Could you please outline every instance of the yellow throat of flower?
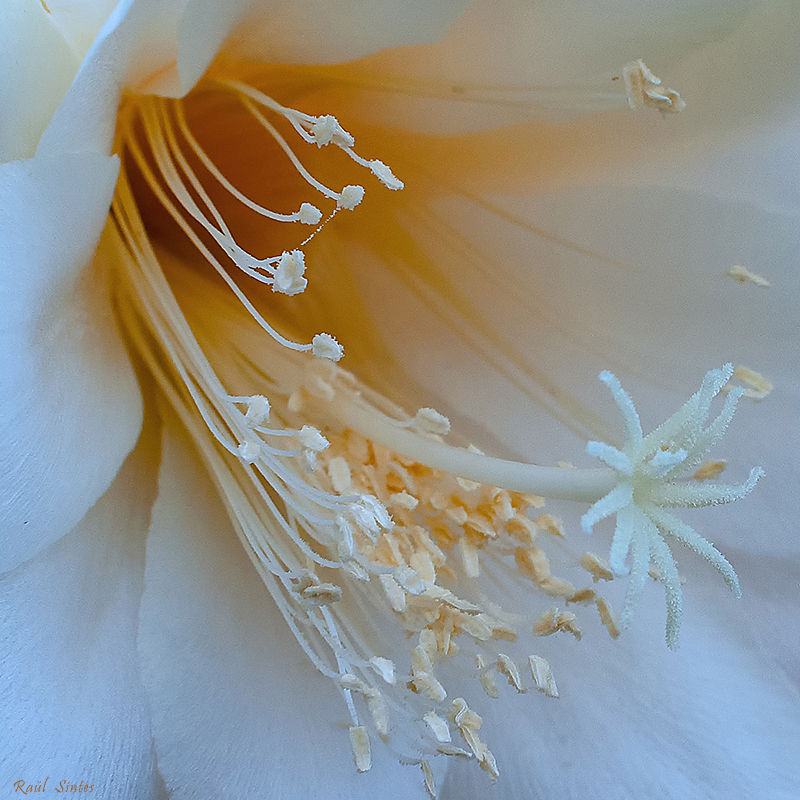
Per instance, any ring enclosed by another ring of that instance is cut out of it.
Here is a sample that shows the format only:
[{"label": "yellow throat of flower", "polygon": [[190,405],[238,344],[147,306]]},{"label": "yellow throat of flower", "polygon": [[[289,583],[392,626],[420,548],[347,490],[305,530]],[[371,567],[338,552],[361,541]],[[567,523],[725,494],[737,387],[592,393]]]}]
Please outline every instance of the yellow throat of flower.
[{"label": "yellow throat of flower", "polygon": [[[404,188],[386,164],[360,157],[353,138],[332,115],[313,116],[285,107],[245,82],[224,80],[204,82],[183,101],[141,97],[126,104],[119,120],[117,147],[124,164],[113,206],[111,235],[121,266],[115,303],[128,341],[189,433],[215,481],[241,542],[296,639],[320,672],[332,680],[350,715],[350,742],[358,771],[369,770],[375,735],[406,763],[420,764],[427,789],[435,796],[430,759],[439,754],[472,758],[491,776],[499,774],[496,760],[479,735],[481,717],[469,707],[498,696],[503,679],[520,694],[533,687],[549,699],[559,696],[550,665],[535,651],[535,636],[582,636],[578,614],[597,614],[612,637],[619,636],[619,623],[597,584],[623,573],[630,548],[637,594],[654,558],[667,591],[675,638],[681,593],[663,535],[679,537],[712,561],[734,588],[733,570],[714,548],[662,510],[661,506],[725,503],[749,491],[755,478],[742,487],[684,496],[670,495],[663,483],[703,454],[727,425],[738,397],[733,391],[715,431],[703,428],[711,400],[730,376],[724,371],[689,401],[687,413],[664,435],[649,442],[631,433],[623,452],[598,444],[595,453],[607,465],[595,470],[542,467],[490,458],[476,449],[448,446],[449,420],[431,408],[409,415],[336,365],[345,351],[330,330],[306,335],[319,301],[307,287],[319,272],[331,304],[352,303],[346,272],[338,274],[336,259],[306,267],[303,247],[326,226],[356,213],[364,195]],[[594,504],[584,519],[585,527],[614,512],[619,515],[611,561],[569,547],[561,521],[542,511],[543,495]],[[629,103],[679,110],[679,95],[658,89],[658,80],[638,61],[624,72]],[[471,664],[476,696],[450,698],[443,673],[454,656]],[[552,573],[552,552],[564,563],[582,568],[586,581],[578,586]],[[631,430],[636,414],[621,388],[607,380]],[[511,612],[499,603],[509,586],[524,587]],[[355,176],[333,186],[321,174]]]}]

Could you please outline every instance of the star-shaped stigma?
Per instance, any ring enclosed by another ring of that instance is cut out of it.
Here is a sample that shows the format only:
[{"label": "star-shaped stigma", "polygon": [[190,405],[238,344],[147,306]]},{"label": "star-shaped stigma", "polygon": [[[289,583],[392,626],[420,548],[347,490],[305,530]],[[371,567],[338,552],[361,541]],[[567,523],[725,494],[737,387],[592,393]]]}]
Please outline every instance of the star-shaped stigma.
[{"label": "star-shaped stigma", "polygon": [[[731,378],[734,369],[729,365],[707,373],[699,390],[671,417],[649,435],[644,436],[638,414],[630,397],[613,374],[604,371],[599,377],[608,387],[623,416],[625,429],[624,445],[622,451],[602,442],[588,442],[587,452],[603,461],[616,471],[619,478],[615,488],[594,504],[582,517],[583,530],[590,534],[595,523],[613,514],[617,516],[609,559],[613,573],[631,576],[621,617],[621,625],[627,628],[639,603],[649,573],[650,561],[654,561],[665,589],[667,609],[666,640],[670,649],[676,649],[682,608],[681,584],[674,558],[665,538],[671,536],[700,554],[716,567],[737,597],[741,595],[738,579],[731,565],[719,551],[691,527],[665,509],[679,507],[699,507],[730,503],[747,495],[764,473],[760,467],[752,469],[747,480],[739,486],[696,484],[677,482],[703,463],[708,452],[724,435],[744,389],[730,388],[720,414],[707,425],[711,403]],[[630,553],[630,569],[626,564]]]}]

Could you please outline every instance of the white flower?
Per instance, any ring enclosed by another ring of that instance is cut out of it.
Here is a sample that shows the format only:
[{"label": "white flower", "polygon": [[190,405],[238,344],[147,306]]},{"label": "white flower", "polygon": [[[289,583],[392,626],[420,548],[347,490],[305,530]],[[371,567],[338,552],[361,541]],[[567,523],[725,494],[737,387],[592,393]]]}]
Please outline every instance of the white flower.
[{"label": "white flower", "polygon": [[[685,627],[680,662],[670,661],[648,641],[600,639],[600,621],[616,636],[613,589],[573,587],[561,570],[605,581],[612,571],[582,548],[573,518],[559,523],[531,492],[592,503],[623,482],[627,465],[599,446],[620,470],[538,468],[446,445],[450,419],[428,407],[438,392],[458,434],[472,416],[519,452],[577,460],[575,444],[553,429],[608,439],[594,399],[583,394],[592,353],[654,383],[682,385],[698,362],[731,349],[786,391],[789,287],[787,247],[766,247],[758,224],[749,259],[723,249],[748,229],[722,200],[688,207],[681,192],[696,176],[677,162],[781,98],[783,114],[793,115],[793,75],[781,53],[795,53],[782,7],[682,8],[522,9],[488,2],[464,15],[442,45],[431,45],[462,11],[460,3],[151,2],[41,4],[30,0],[3,11],[0,244],[4,273],[2,511],[0,784],[57,774],[88,782],[108,797],[159,797],[162,779],[173,797],[374,797],[391,789],[399,796],[481,797],[497,772],[502,795],[577,792],[605,798],[610,775],[622,796],[692,796],[701,784],[722,797],[790,784],[793,766],[780,749],[798,730],[778,674],[734,609],[727,623],[701,578],[686,591],[705,605]],[[744,262],[772,283],[755,301],[722,277],[723,305],[707,303],[713,282],[702,266],[720,252],[713,276]],[[657,516],[668,499],[654,486],[632,492],[632,507]],[[625,452],[641,487],[677,444],[658,462]],[[705,737],[734,697],[738,724]],[[729,456],[737,466],[761,457],[770,427],[750,453]],[[648,208],[649,184],[681,196]],[[466,681],[447,679],[448,660],[468,662]],[[702,185],[722,197],[718,171],[711,163]],[[660,735],[673,735],[677,757],[665,763]],[[680,107],[677,85],[697,116],[660,114]],[[389,403],[419,397],[417,418]],[[658,737],[649,731],[654,700],[660,700]],[[530,412],[533,398],[564,426]]]}]

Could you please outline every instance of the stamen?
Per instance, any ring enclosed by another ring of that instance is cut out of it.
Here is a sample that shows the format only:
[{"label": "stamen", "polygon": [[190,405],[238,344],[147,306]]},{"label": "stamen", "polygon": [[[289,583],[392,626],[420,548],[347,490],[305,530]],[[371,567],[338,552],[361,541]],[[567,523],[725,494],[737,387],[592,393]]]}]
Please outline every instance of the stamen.
[{"label": "stamen", "polygon": [[663,112],[679,112],[685,109],[686,104],[677,92],[662,85],[662,81],[649,70],[643,61],[639,59],[626,65],[623,69],[623,74],[629,106],[634,110],[639,110],[645,107],[651,107]]},{"label": "stamen", "polygon": [[774,388],[774,384],[764,376],[759,373],[752,370],[745,366],[739,365],[733,371],[732,376],[747,386],[744,392],[744,396],[758,401],[768,396]]},{"label": "stamen", "polygon": [[752,272],[742,265],[735,265],[728,270],[728,275],[741,283],[750,283],[761,288],[766,288],[770,287],[770,282],[760,275]]}]

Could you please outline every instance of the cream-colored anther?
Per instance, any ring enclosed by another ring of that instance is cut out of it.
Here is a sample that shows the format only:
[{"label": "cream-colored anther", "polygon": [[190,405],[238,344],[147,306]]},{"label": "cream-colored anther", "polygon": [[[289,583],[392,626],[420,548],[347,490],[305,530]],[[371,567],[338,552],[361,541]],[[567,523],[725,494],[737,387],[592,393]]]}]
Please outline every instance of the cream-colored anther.
[{"label": "cream-colored anther", "polygon": [[315,586],[310,586],[300,592],[301,597],[317,605],[326,605],[340,601],[342,597],[342,589],[338,585],[327,583],[322,583]]},{"label": "cream-colored anther", "polygon": [[314,225],[319,223],[322,218],[322,213],[319,208],[307,202],[302,203],[298,212],[298,220],[302,223],[308,225]]},{"label": "cream-colored anther", "polygon": [[479,672],[478,677],[479,681],[487,696],[494,699],[499,699],[499,689],[495,677],[493,669],[489,669]]},{"label": "cream-colored anther", "polygon": [[426,551],[420,550],[411,554],[409,561],[410,566],[420,577],[424,581],[431,584],[435,583],[436,577],[435,569],[430,554]]},{"label": "cream-colored anther", "polygon": [[760,373],[756,372],[745,366],[739,365],[733,371],[733,378],[735,378],[747,386],[744,393],[746,397],[756,400],[760,400],[768,396],[774,388],[774,384]]},{"label": "cream-colored anther", "polygon": [[337,547],[340,559],[344,560],[355,557],[355,544],[352,527],[348,521],[341,515],[337,515],[334,521],[334,530],[336,535]]},{"label": "cream-colored anther", "polygon": [[470,710],[463,698],[457,698],[453,700],[447,716],[458,728],[461,735],[479,762],[480,766],[495,779],[499,774],[494,757],[479,737],[477,733],[482,723],[482,717]]},{"label": "cream-colored anther", "polygon": [[415,570],[408,567],[400,567],[395,570],[394,574],[396,579],[402,588],[411,595],[422,595],[430,588],[430,584],[423,580],[421,576]]},{"label": "cream-colored anther", "polygon": [[374,656],[370,658],[370,662],[381,677],[388,685],[396,685],[395,665],[391,660],[383,657]]},{"label": "cream-colored anther", "polygon": [[372,690],[366,683],[356,676],[351,673],[344,673],[339,678],[339,682],[341,687],[350,691],[355,691],[365,695],[370,694]]},{"label": "cream-colored anther", "polygon": [[479,641],[488,641],[492,636],[492,629],[488,624],[483,614],[476,615],[466,614],[459,615],[459,624],[467,634]]},{"label": "cream-colored anther", "polygon": [[667,112],[679,112],[685,109],[686,105],[678,92],[663,86],[662,81],[651,72],[641,59],[626,65],[623,69],[623,75],[629,107],[635,110],[639,110],[645,107],[650,107]]},{"label": "cream-colored anther", "polygon": [[330,442],[321,434],[319,430],[312,426],[308,425],[304,425],[294,436],[302,447],[316,453],[324,450],[330,446]]},{"label": "cream-colored anther", "polygon": [[479,764],[482,770],[488,773],[493,782],[495,780],[499,777],[499,771],[496,760],[491,751],[487,748],[485,744],[481,742],[482,748],[480,755],[478,756]]},{"label": "cream-colored anther", "polygon": [[416,691],[424,693],[428,698],[434,702],[441,702],[445,700],[447,695],[445,690],[439,681],[433,675],[421,671],[416,673],[412,677],[412,683]]},{"label": "cream-colored anther", "polygon": [[349,730],[349,737],[356,767],[358,772],[366,772],[370,770],[372,763],[371,750],[369,736],[366,728],[362,726],[352,726]]},{"label": "cream-colored anther", "polygon": [[303,292],[308,284],[307,280],[304,276],[305,268],[304,253],[298,249],[290,252],[283,252],[277,265],[272,286],[273,291],[292,296]]},{"label": "cream-colored anther", "polygon": [[390,604],[394,611],[400,613],[404,613],[407,608],[406,593],[396,580],[393,575],[387,574],[380,574],[379,578]]},{"label": "cream-colored anther", "polygon": [[448,719],[456,725],[460,729],[478,730],[482,723],[482,718],[470,709],[463,697],[457,697],[452,700],[450,708],[447,714]]},{"label": "cream-colored anther", "polygon": [[337,199],[337,207],[347,210],[352,210],[362,202],[365,193],[363,187],[359,185],[348,185],[343,188]]},{"label": "cream-colored anther", "polygon": [[769,288],[770,282],[760,275],[752,272],[742,265],[735,265],[728,271],[728,275],[741,283],[749,283],[762,288]]},{"label": "cream-colored anther", "polygon": [[368,165],[373,174],[388,188],[392,190],[399,190],[404,188],[404,183],[394,176],[390,168],[384,163],[379,160],[375,159],[368,162]]},{"label": "cream-colored anther", "polygon": [[610,607],[605,599],[601,597],[596,600],[597,607],[602,624],[607,628],[610,636],[614,639],[618,638],[620,634],[620,630]]},{"label": "cream-colored anther", "polygon": [[548,636],[561,631],[570,633],[577,639],[581,639],[581,633],[574,613],[568,611],[560,612],[556,609],[552,609],[542,615],[538,621],[533,625],[533,634],[536,636]]},{"label": "cream-colored anther", "polygon": [[247,440],[239,445],[237,452],[242,461],[247,464],[253,464],[258,460],[262,453],[261,447],[259,442],[254,440]]},{"label": "cream-colored anther", "polygon": [[423,628],[419,634],[419,646],[423,648],[432,662],[437,657],[438,651],[438,647],[435,632],[429,628]]},{"label": "cream-colored anther", "polygon": [[497,669],[508,678],[509,685],[513,686],[518,693],[524,693],[528,690],[523,685],[519,671],[513,660],[507,654],[499,653],[497,660]]},{"label": "cream-colored anther", "polygon": [[342,127],[336,118],[331,115],[324,115],[314,119],[310,127],[309,133],[312,140],[319,148],[333,143],[341,147],[352,147],[354,144],[354,138],[346,131]]},{"label": "cream-colored anther", "polygon": [[459,757],[469,759],[472,757],[470,753],[458,747],[451,744],[442,744],[437,747],[437,752],[450,757]]},{"label": "cream-colored anther", "polygon": [[564,530],[562,520],[547,513],[543,513],[536,517],[533,521],[535,525],[549,534],[560,538],[564,538]]},{"label": "cream-colored anther", "polygon": [[585,552],[581,557],[579,562],[581,567],[591,574],[595,582],[601,580],[608,581],[613,580],[614,576],[607,561],[594,553],[589,552]]},{"label": "cream-colored anther", "polygon": [[422,645],[417,645],[412,652],[412,676],[418,672],[429,673],[433,672],[433,664],[427,651]]},{"label": "cream-colored anther", "polygon": [[393,527],[393,520],[386,509],[374,495],[361,494],[358,503],[349,505],[349,510],[357,524],[367,533],[378,534],[382,529],[389,530]]},{"label": "cream-colored anther", "polygon": [[429,762],[427,760],[423,760],[420,765],[422,770],[425,788],[430,800],[436,800],[437,796],[436,787],[433,772]]},{"label": "cream-colored anther", "polygon": [[543,658],[532,654],[529,658],[529,664],[532,678],[537,689],[548,697],[554,698],[558,698],[559,694],[549,663]]},{"label": "cream-colored anther", "polygon": [[428,407],[424,407],[419,409],[413,420],[414,424],[421,430],[429,433],[443,436],[449,433],[450,429],[450,423],[449,419],[434,409]]},{"label": "cream-colored anther", "polygon": [[315,334],[312,340],[312,351],[314,356],[318,358],[327,359],[336,362],[340,360],[344,354],[344,349],[333,336],[326,333]]},{"label": "cream-colored anther", "polygon": [[595,591],[588,587],[578,590],[568,597],[566,601],[568,603],[582,603],[594,602],[596,597]]},{"label": "cream-colored anther", "polygon": [[347,494],[352,493],[352,479],[350,466],[345,458],[338,456],[328,461],[326,468],[333,487],[336,492],[340,494]]},{"label": "cream-colored anther", "polygon": [[259,395],[253,395],[249,400],[246,414],[245,415],[245,424],[250,428],[254,428],[269,420],[270,412],[270,404],[266,397]]},{"label": "cream-colored anther", "polygon": [[464,536],[458,539],[459,550],[465,574],[471,578],[477,578],[480,574],[480,565],[479,550],[468,541]]},{"label": "cream-colored anther", "polygon": [[443,743],[447,743],[451,742],[451,736],[449,728],[446,721],[437,715],[434,711],[426,713],[423,717],[424,721],[434,735],[438,742]]},{"label": "cream-colored anther", "polygon": [[407,491],[403,490],[402,492],[391,494],[388,499],[388,505],[403,508],[407,510],[415,510],[419,503],[417,498],[410,495]]},{"label": "cream-colored anther", "polygon": [[549,562],[545,553],[540,547],[534,545],[530,547],[524,548],[520,547],[515,549],[514,555],[516,564],[519,571],[533,582],[538,585],[545,581],[551,575]]},{"label": "cream-colored anther", "polygon": [[367,705],[378,733],[382,736],[388,736],[390,731],[389,709],[383,696],[378,690],[373,690],[367,697]]}]

